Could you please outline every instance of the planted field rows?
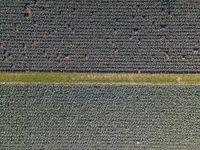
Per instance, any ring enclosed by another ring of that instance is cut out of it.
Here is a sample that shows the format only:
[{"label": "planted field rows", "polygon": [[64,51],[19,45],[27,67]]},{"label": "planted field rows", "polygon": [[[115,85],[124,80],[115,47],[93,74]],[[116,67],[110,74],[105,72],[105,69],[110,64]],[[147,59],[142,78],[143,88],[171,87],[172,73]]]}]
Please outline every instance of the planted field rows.
[{"label": "planted field rows", "polygon": [[199,24],[200,20],[198,16],[200,12],[198,1],[189,1],[183,2],[179,0],[175,1],[165,0],[158,1],[152,0],[127,0],[103,1],[99,0],[95,1],[84,1],[80,0],[74,1],[48,1],[30,0],[26,2],[23,0],[17,0],[11,1],[1,0],[0,5],[1,10],[0,43],[0,71],[88,71],[119,72],[166,73],[200,73],[199,30]]},{"label": "planted field rows", "polygon": [[0,143],[1,149],[85,149],[146,149],[159,150],[163,149],[180,150],[198,150],[200,146],[199,117],[200,119],[200,86],[155,86],[149,85],[147,86],[135,85],[46,85],[0,85],[0,126],[2,130],[0,130]]}]

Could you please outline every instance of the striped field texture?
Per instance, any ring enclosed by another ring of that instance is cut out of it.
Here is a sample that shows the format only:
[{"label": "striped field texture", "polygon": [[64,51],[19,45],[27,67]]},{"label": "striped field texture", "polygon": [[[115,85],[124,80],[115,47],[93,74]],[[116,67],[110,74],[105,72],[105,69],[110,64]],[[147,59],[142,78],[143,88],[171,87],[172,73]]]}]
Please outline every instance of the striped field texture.
[{"label": "striped field texture", "polygon": [[193,86],[189,85],[181,86],[167,86],[137,85],[52,85],[0,85],[0,150],[21,150],[25,149],[30,150],[34,149],[39,150],[95,149],[110,150],[115,149],[148,150],[199,150],[200,144],[200,86]]},{"label": "striped field texture", "polygon": [[176,73],[200,73],[200,54],[199,50],[200,32],[200,0],[47,0],[0,0],[0,71],[22,70],[43,71],[82,71],[125,72],[144,72],[157,73],[161,72]]}]

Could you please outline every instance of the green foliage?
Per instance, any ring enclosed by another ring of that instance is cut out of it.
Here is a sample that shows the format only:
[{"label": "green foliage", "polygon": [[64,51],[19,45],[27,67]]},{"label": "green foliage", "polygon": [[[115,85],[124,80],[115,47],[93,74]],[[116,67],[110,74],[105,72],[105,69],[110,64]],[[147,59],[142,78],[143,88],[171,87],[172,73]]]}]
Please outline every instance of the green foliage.
[{"label": "green foliage", "polygon": [[57,85],[47,84],[36,84],[32,85],[0,85],[0,91],[4,92],[2,95],[0,92],[0,149],[4,150],[64,150],[73,149],[77,150],[94,149],[101,149],[105,150],[109,149],[160,150],[199,150],[200,144],[200,134],[199,130],[200,120],[200,100],[199,90],[200,86],[196,85],[185,85],[181,86],[173,85],[121,85],[75,84]]}]

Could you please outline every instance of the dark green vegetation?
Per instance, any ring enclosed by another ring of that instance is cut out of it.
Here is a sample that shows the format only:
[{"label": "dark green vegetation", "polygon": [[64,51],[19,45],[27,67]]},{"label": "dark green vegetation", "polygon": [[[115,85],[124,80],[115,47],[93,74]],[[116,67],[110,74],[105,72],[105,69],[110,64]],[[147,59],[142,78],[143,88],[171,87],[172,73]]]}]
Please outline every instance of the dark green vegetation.
[{"label": "dark green vegetation", "polygon": [[86,71],[121,72],[170,73],[200,73],[200,46],[199,26],[200,20],[199,16],[200,12],[200,0],[85,0],[0,0],[0,71]]},{"label": "dark green vegetation", "polygon": [[14,84],[23,83],[29,83],[27,84],[36,83],[63,83],[61,84],[70,83],[126,83],[147,84],[200,84],[200,75],[198,74],[144,74],[122,73],[87,73],[65,72],[0,72],[0,83],[16,83]]},{"label": "dark green vegetation", "polygon": [[199,150],[200,144],[200,90],[200,86],[157,86],[147,85],[145,86],[139,85],[64,85],[0,85],[0,145],[1,149],[23,150],[24,149],[46,149],[50,150],[83,149],[129,149],[140,150],[144,149],[151,150]]}]

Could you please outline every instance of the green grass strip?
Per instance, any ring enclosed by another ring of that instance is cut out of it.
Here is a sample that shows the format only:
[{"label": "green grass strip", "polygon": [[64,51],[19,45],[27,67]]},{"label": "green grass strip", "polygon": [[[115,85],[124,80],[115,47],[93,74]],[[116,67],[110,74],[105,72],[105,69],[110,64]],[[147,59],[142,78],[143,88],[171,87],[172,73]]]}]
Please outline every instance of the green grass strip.
[{"label": "green grass strip", "polygon": [[200,75],[198,74],[148,74],[120,73],[86,73],[66,72],[0,72],[0,82],[1,84],[10,83],[126,83],[147,84],[200,84]]}]

